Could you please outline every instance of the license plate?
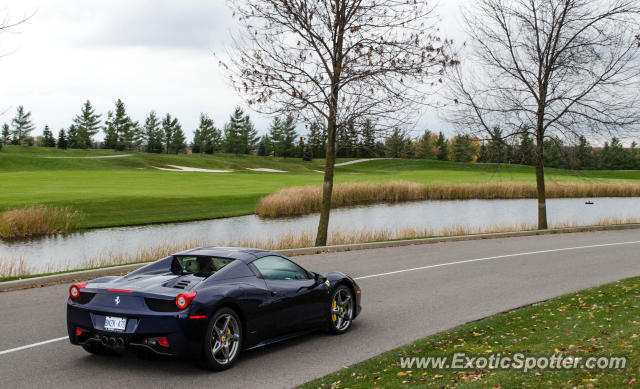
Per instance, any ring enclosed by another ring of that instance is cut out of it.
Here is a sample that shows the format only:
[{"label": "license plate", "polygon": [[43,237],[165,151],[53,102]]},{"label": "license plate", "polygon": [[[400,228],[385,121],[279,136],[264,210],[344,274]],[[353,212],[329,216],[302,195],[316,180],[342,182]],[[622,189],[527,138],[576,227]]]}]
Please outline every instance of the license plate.
[{"label": "license plate", "polygon": [[126,318],[114,317],[106,316],[104,326],[105,330],[122,331],[126,330],[126,322],[127,322]]}]

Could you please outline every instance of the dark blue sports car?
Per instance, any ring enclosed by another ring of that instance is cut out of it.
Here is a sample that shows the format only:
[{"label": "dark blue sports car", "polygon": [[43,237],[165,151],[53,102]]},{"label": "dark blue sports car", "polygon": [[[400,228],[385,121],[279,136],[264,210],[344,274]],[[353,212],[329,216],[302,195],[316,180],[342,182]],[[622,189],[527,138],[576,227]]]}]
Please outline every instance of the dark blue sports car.
[{"label": "dark blue sports car", "polygon": [[71,343],[81,346],[90,353],[103,354],[125,349],[137,351],[141,355],[161,355],[202,359],[208,367],[217,370],[229,368],[236,360],[243,349],[254,348],[317,330],[326,330],[338,335],[346,332],[354,319],[361,311],[361,289],[352,278],[340,273],[319,274],[310,272],[283,256],[269,251],[251,249],[207,247],[181,252],[150,264],[122,277],[105,277],[70,286],[67,308],[67,326]]}]

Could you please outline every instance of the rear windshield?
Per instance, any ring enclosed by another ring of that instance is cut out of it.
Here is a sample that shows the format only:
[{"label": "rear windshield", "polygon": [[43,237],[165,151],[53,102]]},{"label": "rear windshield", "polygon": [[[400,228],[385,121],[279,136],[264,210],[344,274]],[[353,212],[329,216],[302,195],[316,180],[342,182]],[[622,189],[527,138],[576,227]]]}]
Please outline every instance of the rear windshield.
[{"label": "rear windshield", "polygon": [[224,267],[233,261],[232,259],[207,256],[174,256],[172,267],[172,272],[177,275],[192,274],[206,276],[210,276]]}]

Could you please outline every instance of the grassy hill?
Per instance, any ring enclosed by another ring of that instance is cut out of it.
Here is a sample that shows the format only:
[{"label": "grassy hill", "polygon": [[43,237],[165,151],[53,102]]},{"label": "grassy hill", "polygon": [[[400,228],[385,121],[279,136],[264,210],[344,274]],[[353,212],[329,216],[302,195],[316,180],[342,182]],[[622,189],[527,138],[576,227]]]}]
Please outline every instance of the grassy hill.
[{"label": "grassy hill", "polygon": [[[0,153],[0,211],[30,205],[71,206],[83,215],[76,228],[87,228],[202,219],[252,214],[259,198],[286,187],[305,185],[321,185],[323,175],[313,170],[323,170],[324,160],[305,162],[295,159],[218,154],[214,155],[163,155],[132,152],[116,152],[109,150],[63,150],[29,147],[5,146]],[[472,164],[419,160],[377,160],[337,168],[336,182],[376,182],[398,180],[429,183],[535,182],[533,167],[484,164]],[[559,183],[596,183],[626,181],[640,181],[640,171],[596,171],[582,172],[547,169],[547,181]],[[230,173],[173,172],[157,170],[157,166],[165,169],[171,165],[220,170],[235,170]],[[247,168],[267,168],[281,170],[287,173],[253,172]],[[124,154],[130,154],[124,157],[100,158]]]}]

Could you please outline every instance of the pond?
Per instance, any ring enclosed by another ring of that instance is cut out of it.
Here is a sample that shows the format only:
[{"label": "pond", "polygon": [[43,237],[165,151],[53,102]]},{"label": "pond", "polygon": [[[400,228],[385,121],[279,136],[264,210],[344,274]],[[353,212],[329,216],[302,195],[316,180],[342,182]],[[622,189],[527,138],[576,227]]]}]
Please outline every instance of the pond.
[{"label": "pond", "polygon": [[[219,244],[246,239],[262,240],[292,233],[306,232],[311,233],[316,230],[319,215],[273,220],[265,220],[251,215],[238,217],[181,223],[100,229],[27,241],[11,242],[0,242],[0,260],[6,264],[22,261],[25,266],[33,271],[52,271],[82,267],[93,259],[106,256],[131,256],[142,250],[169,242],[182,242],[199,241]],[[500,225],[536,224],[537,216],[536,200],[465,200],[461,201],[429,201],[384,205],[376,205],[333,210],[330,222],[330,230],[355,231],[365,228],[372,229],[430,228],[436,231],[444,228],[463,225],[473,228],[483,228]],[[590,225],[603,218],[619,218],[640,217],[640,198],[596,198],[593,205],[585,205],[586,199],[550,199],[547,205],[550,223],[570,222],[579,225]]]}]

